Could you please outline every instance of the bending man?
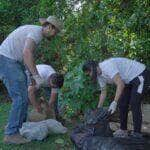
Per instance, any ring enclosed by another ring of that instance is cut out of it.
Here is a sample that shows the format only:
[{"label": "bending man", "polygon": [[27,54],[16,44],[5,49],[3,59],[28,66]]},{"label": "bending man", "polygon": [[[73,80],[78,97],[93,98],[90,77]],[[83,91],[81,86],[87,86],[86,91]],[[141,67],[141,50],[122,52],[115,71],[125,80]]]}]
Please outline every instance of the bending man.
[{"label": "bending man", "polygon": [[46,110],[47,113],[51,113],[54,108],[54,110],[56,119],[58,119],[59,112],[58,111],[58,105],[57,101],[58,91],[63,85],[64,80],[63,75],[56,73],[54,69],[49,65],[43,64],[38,64],[40,65],[36,65],[37,70],[41,78],[43,79],[44,83],[42,86],[38,86],[38,87],[33,83],[30,84],[28,88],[29,96],[30,101],[36,111],[41,112],[42,110],[41,106],[36,99],[36,91],[43,87],[45,89],[45,93],[49,98],[49,102],[47,107]]},{"label": "bending man", "polygon": [[47,38],[49,40],[55,36],[56,34],[60,32],[62,28],[62,24],[57,18],[53,16],[50,16],[46,19],[40,19],[42,26],[32,25],[26,25],[18,27],[18,28],[8,35],[8,37],[4,40],[0,46],[0,79],[2,80],[6,87],[11,98],[12,102],[11,110],[9,116],[8,123],[5,132],[4,142],[10,144],[20,144],[24,143],[29,142],[28,140],[22,137],[19,133],[19,128],[23,127],[22,126],[22,123],[26,121],[28,104],[27,79],[25,72],[25,66],[28,68],[31,73],[33,78],[38,86],[39,86],[44,83],[38,72],[36,68],[35,61],[33,55],[34,51],[35,51],[38,44],[40,44],[40,43],[43,38]]},{"label": "bending man", "polygon": [[99,84],[101,88],[101,93],[99,99],[98,107],[101,107],[106,97],[106,84],[115,84],[116,86],[116,93],[114,99],[110,105],[108,110],[112,113],[116,112],[117,104],[119,104],[120,116],[121,126],[120,124],[120,129],[115,132],[113,136],[120,137],[126,137],[128,136],[127,131],[127,125],[128,109],[130,104],[133,117],[134,132],[130,135],[133,137],[138,138],[142,138],[141,131],[142,118],[141,105],[142,98],[143,92],[147,89],[150,84],[150,71],[146,69],[145,65],[136,61],[125,58],[111,58],[99,63],[98,63],[94,61],[87,61],[83,66],[83,70],[87,75],[91,76],[94,81],[98,81]]}]

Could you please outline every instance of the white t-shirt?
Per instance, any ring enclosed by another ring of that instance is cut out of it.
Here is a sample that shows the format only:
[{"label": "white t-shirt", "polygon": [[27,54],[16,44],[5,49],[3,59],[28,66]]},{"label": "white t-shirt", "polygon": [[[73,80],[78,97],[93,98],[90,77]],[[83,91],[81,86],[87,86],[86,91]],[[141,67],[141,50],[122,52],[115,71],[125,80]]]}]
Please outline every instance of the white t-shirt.
[{"label": "white t-shirt", "polygon": [[14,59],[18,61],[22,61],[23,59],[23,51],[26,39],[29,38],[33,39],[35,42],[37,46],[42,39],[43,38],[42,33],[42,28],[41,26],[33,25],[24,25],[19,27],[11,33],[8,36],[2,43],[0,46],[0,55],[3,55],[9,58]]},{"label": "white t-shirt", "polygon": [[113,78],[118,72],[121,78],[124,82],[126,84],[127,84],[141,73],[145,70],[146,66],[145,65],[134,60],[132,60],[125,58],[111,58],[99,63],[99,66],[102,71],[102,74],[97,77],[98,82],[101,88],[101,89],[105,88],[105,87],[107,83],[112,84],[113,84]]},{"label": "white t-shirt", "polygon": [[[43,64],[38,64],[40,65],[36,65],[36,69],[37,68],[39,74],[44,81],[45,85],[44,83],[44,87],[49,87],[48,79],[51,74],[56,73],[54,69],[49,65]],[[56,93],[58,92],[58,89],[57,88],[53,88],[52,87],[51,92]]]}]

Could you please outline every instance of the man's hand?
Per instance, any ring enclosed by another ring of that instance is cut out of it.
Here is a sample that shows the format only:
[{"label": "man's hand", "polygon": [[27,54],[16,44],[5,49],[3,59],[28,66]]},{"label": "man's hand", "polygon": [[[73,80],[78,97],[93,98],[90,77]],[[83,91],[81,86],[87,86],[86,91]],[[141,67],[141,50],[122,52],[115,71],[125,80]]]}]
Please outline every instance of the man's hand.
[{"label": "man's hand", "polygon": [[44,84],[44,80],[40,77],[41,76],[37,74],[32,76],[36,83],[36,88],[38,88]]},{"label": "man's hand", "polygon": [[50,115],[51,114],[51,110],[52,110],[48,105],[46,108],[46,111],[45,111],[47,115]]},{"label": "man's hand", "polygon": [[48,106],[47,108],[46,106],[46,115],[49,116],[53,118],[55,118],[55,116],[54,109],[52,107]]},{"label": "man's hand", "polygon": [[110,105],[108,110],[112,115],[116,110],[117,106],[117,102],[115,101],[113,101]]},{"label": "man's hand", "polygon": [[42,113],[42,109],[40,104],[36,106],[36,108],[37,112]]}]

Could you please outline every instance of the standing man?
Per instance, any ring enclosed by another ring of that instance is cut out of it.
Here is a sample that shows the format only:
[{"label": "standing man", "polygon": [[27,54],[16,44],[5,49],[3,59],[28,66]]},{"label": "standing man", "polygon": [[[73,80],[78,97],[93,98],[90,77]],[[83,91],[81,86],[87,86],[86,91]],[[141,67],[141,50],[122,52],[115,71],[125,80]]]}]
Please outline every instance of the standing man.
[{"label": "standing man", "polygon": [[41,25],[43,26],[31,25],[26,25],[19,27],[11,33],[8,36],[2,43],[0,46],[0,79],[2,80],[6,87],[11,98],[12,102],[11,110],[9,116],[7,127],[6,126],[5,133],[4,142],[10,144],[20,144],[29,142],[28,140],[22,137],[19,133],[19,128],[23,127],[22,126],[22,123],[26,121],[28,104],[28,93],[27,80],[25,72],[25,66],[28,68],[37,86],[40,86],[44,82],[40,76],[37,69],[36,68],[35,61],[33,55],[33,54],[36,49],[37,45],[41,42],[42,38],[46,38],[49,40],[55,36],[56,34],[60,32],[62,28],[62,24],[60,20],[53,16],[50,16],[46,19],[40,19]]},{"label": "standing man", "polygon": [[142,138],[141,129],[142,121],[141,102],[143,98],[143,93],[150,85],[150,71],[146,69],[145,65],[136,61],[125,58],[111,58],[99,63],[98,63],[94,61],[87,61],[83,66],[83,70],[87,75],[91,76],[94,81],[98,81],[99,84],[101,88],[101,94],[100,94],[98,107],[101,107],[106,97],[106,84],[115,84],[116,86],[116,93],[114,99],[110,105],[108,110],[113,114],[116,110],[118,102],[119,104],[120,116],[121,126],[120,124],[120,129],[115,132],[113,136],[120,137],[127,137],[128,135],[127,129],[127,125],[128,109],[130,104],[133,117],[133,121],[134,129],[133,133],[129,136],[140,139]]},{"label": "standing man", "polygon": [[56,72],[50,65],[42,64],[38,64],[40,65],[36,65],[37,70],[40,76],[44,82],[44,83],[41,88],[41,86],[38,86],[38,87],[33,83],[31,83],[28,88],[29,97],[30,101],[33,106],[33,108],[39,112],[39,113],[43,111],[42,110],[41,106],[36,99],[36,91],[43,87],[45,90],[45,93],[48,98],[49,96],[49,100],[48,105],[46,109],[46,112],[49,113],[53,111],[54,108],[54,110],[56,119],[59,119],[58,103],[57,101],[58,95],[58,91],[63,85],[64,79],[63,75],[56,73]]}]

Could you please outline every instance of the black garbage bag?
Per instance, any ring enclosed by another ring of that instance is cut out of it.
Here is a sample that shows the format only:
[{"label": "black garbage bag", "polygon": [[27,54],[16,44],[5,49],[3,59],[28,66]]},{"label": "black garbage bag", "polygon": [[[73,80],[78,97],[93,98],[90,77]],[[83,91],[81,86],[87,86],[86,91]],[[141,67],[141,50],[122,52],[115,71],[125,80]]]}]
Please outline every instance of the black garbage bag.
[{"label": "black garbage bag", "polygon": [[146,144],[143,140],[142,142],[138,140],[139,141],[128,139],[119,139],[111,137],[107,137],[93,136],[95,137],[90,137],[86,138],[86,139],[83,144],[81,149],[84,150],[149,150],[150,148],[148,144]]},{"label": "black garbage bag", "polygon": [[78,150],[149,150],[150,148],[150,136],[142,140],[138,140],[130,138],[114,138],[112,135],[112,131],[110,128],[109,123],[109,119],[110,115],[106,109],[101,108],[101,109],[95,111],[91,110],[88,110],[85,114],[84,119],[84,123],[79,125],[75,128],[73,130],[70,137],[71,137],[72,142],[73,142]]},{"label": "black garbage bag", "polygon": [[99,135],[100,136],[112,136],[112,130],[110,129],[109,122],[110,115],[107,110],[108,109],[102,108],[94,110],[88,110],[84,115],[84,123],[85,127],[83,128],[88,128],[92,130],[93,132],[93,134],[91,135],[95,136]]},{"label": "black garbage bag", "polygon": [[100,109],[91,110],[87,110],[84,115],[84,123],[87,124],[92,124],[101,123],[105,121],[105,122],[109,120],[110,116],[110,114],[106,108],[98,108]]},{"label": "black garbage bag", "polygon": [[73,142],[78,149],[82,149],[83,145],[83,144],[87,138],[93,136],[93,130],[88,128],[83,124],[78,125],[76,128],[73,129],[73,130],[70,137],[72,142]]},{"label": "black garbage bag", "polygon": [[[90,137],[99,136],[103,137],[103,136],[105,137],[110,136],[108,137],[112,137],[112,132],[107,124],[107,128],[103,128],[106,126],[103,124],[102,125],[97,123],[98,124],[91,125],[87,125],[81,124],[75,128],[73,130],[70,137],[71,137],[72,142],[75,144],[78,149],[82,149],[83,145],[84,142]],[[106,122],[105,123],[106,125]]]},{"label": "black garbage bag", "polygon": [[108,115],[108,111],[102,108],[95,111],[89,110],[85,113],[84,120],[85,120],[83,124],[81,124],[74,128],[72,132],[70,137],[71,137],[72,142],[75,144],[78,149],[82,149],[83,145],[87,138],[96,136],[107,137],[112,137],[112,130],[110,128],[108,119],[109,113]]}]

